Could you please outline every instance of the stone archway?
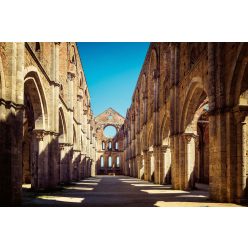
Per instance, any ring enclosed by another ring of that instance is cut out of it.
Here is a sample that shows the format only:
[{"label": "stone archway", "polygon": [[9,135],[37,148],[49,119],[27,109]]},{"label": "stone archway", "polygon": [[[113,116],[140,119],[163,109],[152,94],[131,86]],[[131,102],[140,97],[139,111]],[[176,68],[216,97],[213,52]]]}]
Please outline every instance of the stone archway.
[{"label": "stone archway", "polygon": [[45,139],[45,132],[47,125],[47,107],[44,93],[41,82],[37,73],[32,71],[26,75],[24,82],[24,101],[23,136],[23,147],[22,151],[23,163],[23,184],[31,184],[31,189],[40,189],[45,188],[48,183],[48,166],[45,162],[48,155]]},{"label": "stone archway", "polygon": [[[180,143],[181,143],[179,156],[181,162],[178,169],[179,169],[180,181],[181,188],[188,189],[192,189],[196,187],[195,183],[201,179],[201,182],[208,182],[209,174],[209,159],[208,144],[209,140],[208,133],[208,99],[207,94],[203,87],[201,80],[197,78],[192,82],[185,99],[182,111],[182,116],[180,128],[182,134],[180,138]],[[205,175],[205,181],[201,178],[199,173],[203,171],[204,168],[203,179]],[[203,129],[203,122],[206,125]],[[200,145],[198,144],[200,139]]]}]

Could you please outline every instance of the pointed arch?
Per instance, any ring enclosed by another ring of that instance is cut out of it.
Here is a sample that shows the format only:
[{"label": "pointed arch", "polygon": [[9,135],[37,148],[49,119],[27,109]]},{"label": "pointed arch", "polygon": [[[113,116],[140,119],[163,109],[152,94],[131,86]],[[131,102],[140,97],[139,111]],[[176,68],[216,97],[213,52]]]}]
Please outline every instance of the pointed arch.
[{"label": "pointed arch", "polygon": [[64,112],[61,106],[59,109],[59,132],[60,136],[59,137],[59,141],[62,143],[66,143],[67,141],[67,131],[66,120],[64,114]]},{"label": "pointed arch", "polygon": [[77,143],[77,138],[75,125],[73,125],[73,145],[75,146]]},{"label": "pointed arch", "polygon": [[227,88],[226,94],[227,100],[227,104],[232,107],[238,105],[240,100],[240,95],[245,92],[248,88],[248,47],[245,43],[241,43],[239,46],[238,51],[237,58],[235,61],[230,79],[227,83],[227,85],[226,90]]},{"label": "pointed arch", "polygon": [[[193,127],[197,122],[196,118],[201,111],[199,109],[202,109],[204,105],[208,104],[208,96],[203,86],[203,83],[201,79],[202,78],[197,77],[193,78],[187,91],[183,106],[182,108],[180,122],[180,132],[191,131],[195,128]],[[198,113],[197,109],[199,110]]]},{"label": "pointed arch", "polygon": [[23,75],[25,75],[24,80],[24,95],[27,95],[31,101],[34,112],[35,129],[41,129],[45,130],[49,127],[48,116],[48,107],[44,89],[42,83],[38,74],[37,69],[33,70],[34,68],[32,67],[30,68],[26,68],[25,72],[29,71]]}]

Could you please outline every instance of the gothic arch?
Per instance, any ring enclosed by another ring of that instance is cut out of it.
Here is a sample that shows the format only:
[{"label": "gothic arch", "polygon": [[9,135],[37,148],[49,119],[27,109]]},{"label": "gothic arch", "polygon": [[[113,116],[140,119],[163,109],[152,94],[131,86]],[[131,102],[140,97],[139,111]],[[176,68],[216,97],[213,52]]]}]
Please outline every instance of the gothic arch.
[{"label": "gothic arch", "polygon": [[[43,130],[47,129],[49,125],[48,120],[48,111],[47,102],[44,89],[41,81],[37,71],[32,70],[27,72],[24,78],[24,95],[28,95],[28,96],[31,101],[34,112],[35,129],[43,129]],[[26,72],[28,69],[27,67]]]},{"label": "gothic arch", "polygon": [[196,120],[196,115],[194,114],[199,114],[199,110],[197,113],[197,109],[200,109],[202,104],[204,103],[204,105],[208,103],[208,99],[206,91],[204,89],[202,80],[198,77],[195,77],[191,82],[187,92],[186,95],[182,109],[181,113],[182,113],[180,120],[180,132],[191,131],[194,129],[195,122]]},{"label": "gothic arch", "polygon": [[64,143],[68,142],[67,141],[67,130],[66,121],[62,107],[60,107],[59,110],[59,134],[60,134],[59,138],[59,142]]},{"label": "gothic arch", "polygon": [[73,125],[73,142],[74,148],[76,146],[77,142],[77,137],[75,125]]},{"label": "gothic arch", "polygon": [[170,142],[170,121],[167,114],[164,115],[166,116],[164,116],[160,130],[160,139],[161,145],[164,145],[169,146]]},{"label": "gothic arch", "polygon": [[228,106],[237,106],[239,103],[240,99],[240,95],[246,91],[248,87],[248,65],[247,67],[248,59],[248,48],[246,44],[242,43],[239,46],[237,59],[233,67],[233,70],[230,79],[227,84],[227,94],[226,92]]},{"label": "gothic arch", "polygon": [[[195,188],[195,183],[198,182],[208,183],[209,179],[209,137],[208,106],[208,97],[203,85],[201,78],[193,78],[189,86],[181,112],[182,114],[180,121],[180,134],[181,132],[180,143],[181,143],[180,148],[179,154],[180,158],[180,164],[179,168],[182,186],[182,188],[189,189]],[[200,171],[204,171],[203,173]]]},{"label": "gothic arch", "polygon": [[149,69],[148,86],[148,119],[150,119],[151,115],[152,115],[155,102],[154,96],[155,98],[154,91],[154,79],[156,79],[158,75],[157,76],[158,71],[157,68],[158,64],[158,60],[157,53],[155,49],[154,48],[151,52],[151,56],[149,65]]},{"label": "gothic arch", "polygon": [[153,150],[154,138],[153,129],[153,125],[151,124],[148,129],[148,134],[147,139],[148,137],[147,141],[148,149],[152,151]]}]

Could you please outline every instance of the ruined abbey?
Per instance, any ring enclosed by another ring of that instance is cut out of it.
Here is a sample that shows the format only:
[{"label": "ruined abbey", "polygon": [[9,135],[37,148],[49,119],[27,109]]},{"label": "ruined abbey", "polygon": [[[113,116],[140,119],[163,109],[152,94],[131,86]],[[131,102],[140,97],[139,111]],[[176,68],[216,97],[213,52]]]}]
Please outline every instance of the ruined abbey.
[{"label": "ruined abbey", "polygon": [[[172,190],[197,190],[199,184],[206,186],[211,200],[218,202],[241,203],[248,200],[248,43],[151,43],[133,93],[131,105],[128,109],[125,118],[116,112],[113,106],[97,116],[93,115],[88,87],[76,43],[64,42],[22,42],[2,43],[0,45],[0,205],[18,206],[22,203],[23,185],[29,185],[34,192],[51,191],[68,184],[99,175],[117,176],[124,175],[161,185],[171,185]],[[112,137],[105,136],[104,129],[110,126],[114,127],[117,133]]]}]

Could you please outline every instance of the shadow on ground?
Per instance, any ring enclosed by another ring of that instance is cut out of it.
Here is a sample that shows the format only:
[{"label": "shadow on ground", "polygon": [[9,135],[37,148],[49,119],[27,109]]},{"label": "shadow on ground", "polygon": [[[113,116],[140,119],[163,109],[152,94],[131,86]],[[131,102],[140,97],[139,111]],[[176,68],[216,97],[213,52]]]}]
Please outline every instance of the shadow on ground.
[{"label": "shadow on ground", "polygon": [[157,185],[149,182],[126,176],[96,176],[76,182],[62,187],[56,191],[50,192],[41,192],[37,193],[33,192],[29,189],[23,189],[23,206],[71,206],[100,207],[150,207],[155,206],[159,207],[166,206],[170,207],[179,206],[194,206],[205,207],[214,206],[218,207],[229,206],[231,207],[240,205],[224,203],[216,203],[209,200],[208,195],[208,187],[199,185],[197,190],[189,191],[173,190],[170,185]]}]

